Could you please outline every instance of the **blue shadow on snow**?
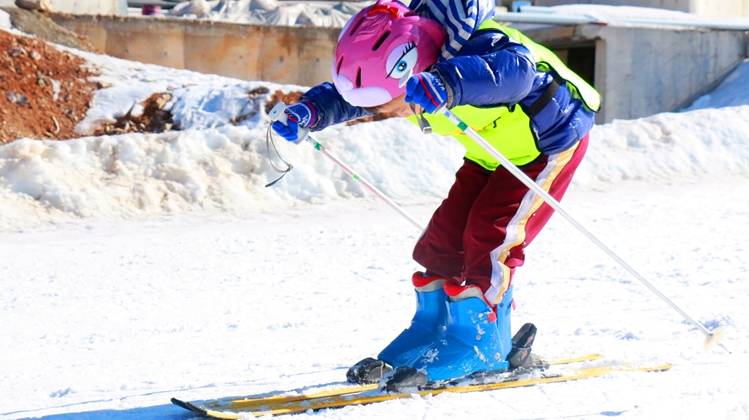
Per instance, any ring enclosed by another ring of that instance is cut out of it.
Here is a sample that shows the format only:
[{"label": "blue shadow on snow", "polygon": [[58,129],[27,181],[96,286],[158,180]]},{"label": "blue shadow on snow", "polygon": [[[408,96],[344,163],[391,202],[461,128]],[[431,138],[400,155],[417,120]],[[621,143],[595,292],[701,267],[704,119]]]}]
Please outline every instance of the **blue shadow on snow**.
[{"label": "blue shadow on snow", "polygon": [[172,404],[168,404],[158,406],[144,407],[122,410],[105,410],[63,414],[40,417],[41,419],[58,420],[79,420],[84,419],[96,420],[111,419],[120,420],[141,419],[148,420],[152,419],[183,420],[198,418],[196,415]]}]

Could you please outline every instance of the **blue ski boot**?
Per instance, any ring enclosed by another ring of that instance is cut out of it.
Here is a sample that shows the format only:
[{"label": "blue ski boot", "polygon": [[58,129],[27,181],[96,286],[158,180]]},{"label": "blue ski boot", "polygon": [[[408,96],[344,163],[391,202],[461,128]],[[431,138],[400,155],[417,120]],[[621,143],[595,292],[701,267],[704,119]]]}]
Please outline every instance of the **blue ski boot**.
[{"label": "blue ski boot", "polygon": [[512,348],[512,338],[510,332],[510,314],[512,299],[512,288],[508,289],[495,311],[486,300],[481,289],[476,286],[459,286],[447,284],[445,290],[448,300],[448,319],[445,335],[424,349],[422,354],[408,367],[399,368],[388,382],[387,387],[391,390],[407,387],[424,385],[428,383],[462,378],[475,373],[502,372],[510,369],[507,357]]},{"label": "blue ski boot", "polygon": [[419,357],[425,348],[438,339],[444,334],[447,320],[447,298],[443,288],[446,282],[445,278],[438,276],[429,276],[417,271],[412,277],[412,282],[416,291],[417,307],[410,326],[399,334],[387,347],[380,352],[377,359],[370,358],[364,359],[351,367],[347,373],[348,380],[353,383],[377,383],[394,367],[407,366]]}]

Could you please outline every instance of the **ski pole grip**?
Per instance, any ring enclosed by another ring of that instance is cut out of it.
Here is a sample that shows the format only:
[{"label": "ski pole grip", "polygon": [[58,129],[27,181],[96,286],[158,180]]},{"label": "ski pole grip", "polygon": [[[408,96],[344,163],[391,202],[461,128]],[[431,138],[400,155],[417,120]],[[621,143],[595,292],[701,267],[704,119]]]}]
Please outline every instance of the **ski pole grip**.
[{"label": "ski pole grip", "polygon": [[[285,112],[287,105],[279,101],[271,110],[268,115],[271,121],[276,121],[280,122],[285,125],[288,125],[288,116]],[[310,129],[306,127],[298,126],[297,140],[293,142],[297,144],[308,137]]]},{"label": "ski pole grip", "polygon": [[281,124],[287,125],[288,115],[284,112],[287,107],[284,103],[279,101],[271,110],[268,114],[269,118],[273,121],[277,121],[283,123]]}]

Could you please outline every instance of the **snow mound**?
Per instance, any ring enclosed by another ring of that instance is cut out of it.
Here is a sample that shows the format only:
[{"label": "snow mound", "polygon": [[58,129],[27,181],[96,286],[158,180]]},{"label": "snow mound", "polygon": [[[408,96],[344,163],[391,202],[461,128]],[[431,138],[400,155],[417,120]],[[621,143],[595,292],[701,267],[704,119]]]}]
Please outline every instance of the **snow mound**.
[{"label": "snow mound", "polygon": [[[81,217],[123,218],[179,213],[224,212],[237,213],[366,196],[361,186],[308,145],[279,144],[280,152],[296,166],[282,181],[269,189],[264,186],[279,176],[267,160],[275,155],[266,149],[264,123],[254,127],[221,126],[217,128],[157,134],[128,134],[117,136],[86,138],[64,142],[22,140],[0,147],[0,225],[8,228],[35,222],[70,220]],[[581,167],[575,181],[580,187],[605,188],[623,180],[664,181],[724,173],[749,173],[749,106],[702,110],[678,114],[662,114],[638,120],[616,122],[593,128],[588,156]],[[462,151],[458,144],[446,138],[422,135],[416,127],[401,118],[352,126],[330,127],[316,137],[333,152],[390,196],[407,203],[435,199],[446,192],[461,161]]]},{"label": "snow mound", "polygon": [[263,0],[220,0],[214,1],[194,0],[180,3],[169,12],[170,16],[270,25],[296,26],[309,25],[327,27],[342,27],[351,16],[370,3],[367,2],[291,1]]},{"label": "snow mound", "polygon": [[96,91],[89,112],[76,128],[81,135],[92,135],[103,123],[115,121],[117,117],[132,112],[137,114],[139,105],[154,93],[165,92],[171,95],[172,99],[168,106],[176,124],[183,129],[191,129],[212,128],[235,123],[241,118],[240,125],[255,127],[261,123],[258,118],[261,99],[252,94],[260,89],[289,91],[304,89],[293,85],[280,85],[268,82],[247,81],[231,78],[145,64],[84,52],[76,52],[89,62],[100,74],[92,79],[104,87]]},{"label": "snow mound", "polygon": [[[55,222],[81,218],[127,218],[179,213],[227,212],[234,213],[291,206],[303,202],[315,202],[366,195],[359,185],[308,145],[278,145],[285,157],[298,166],[271,189],[264,186],[279,176],[267,159],[276,156],[266,149],[264,128],[224,126],[216,129],[194,130],[157,134],[130,134],[85,138],[63,142],[20,140],[0,147],[0,227],[11,228],[35,222]],[[456,166],[460,159],[458,145],[420,135],[417,128],[402,119],[348,127],[336,127],[319,136],[333,152],[358,169],[360,173],[393,197],[405,199],[439,195],[451,183],[452,173],[443,168]],[[363,141],[341,141],[357,137]]]},{"label": "snow mound", "polygon": [[[135,109],[139,103],[158,91],[169,93],[168,110],[181,131],[152,134],[133,133],[98,137],[92,136],[64,142],[23,140],[0,146],[0,229],[88,218],[138,218],[174,214],[236,214],[368,196],[361,186],[308,144],[292,145],[278,140],[279,150],[295,167],[284,179],[270,188],[264,186],[280,176],[268,159],[283,167],[266,145],[268,119],[265,111],[270,95],[255,92],[304,90],[298,86],[239,80],[124,61],[92,54],[80,53],[100,71],[95,80],[106,87],[97,91],[88,114],[76,129],[83,134],[90,134],[104,121],[110,121]],[[659,182],[726,173],[749,174],[749,105],[660,115],[629,121],[618,121],[593,128],[588,155],[574,180],[582,188],[612,188],[623,179]],[[331,127],[315,135],[329,150],[394,199],[406,204],[436,201],[446,193],[464,154],[460,145],[448,138],[422,135],[417,127],[400,118],[369,123]]]},{"label": "snow mound", "polygon": [[688,21],[697,19],[698,15],[679,11],[647,7],[623,6],[600,5],[590,4],[572,4],[568,5],[551,6],[549,10],[559,14],[574,15],[583,15],[592,17],[603,21],[627,19],[660,19],[676,21]]},{"label": "snow mound", "polygon": [[749,60],[745,60],[735,68],[720,84],[717,88],[710,93],[703,96],[698,99],[685,110],[691,110],[709,108],[715,108],[746,105],[749,105]]},{"label": "snow mound", "polygon": [[665,113],[635,120],[622,120],[599,126],[595,126],[591,133],[591,146],[576,178],[577,183],[591,187],[597,187],[604,183],[611,184],[624,180],[666,181],[728,173],[749,174],[749,106],[699,110],[683,113]]}]

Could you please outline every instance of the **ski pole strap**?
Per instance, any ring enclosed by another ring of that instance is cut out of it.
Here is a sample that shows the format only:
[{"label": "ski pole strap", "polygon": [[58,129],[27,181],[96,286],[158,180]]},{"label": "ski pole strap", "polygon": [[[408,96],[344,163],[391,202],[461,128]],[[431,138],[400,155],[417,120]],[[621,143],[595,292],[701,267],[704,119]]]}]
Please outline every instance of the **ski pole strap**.
[{"label": "ski pole strap", "polygon": [[[267,156],[269,164],[280,176],[271,182],[265,185],[265,187],[270,187],[278,182],[293,169],[293,165],[283,158],[276,146],[273,137],[272,129],[269,123],[266,134],[266,144]],[[276,159],[280,161],[286,167],[279,167],[274,160],[274,154]],[[273,152],[270,152],[272,148]]]},{"label": "ski pole strap", "polygon": [[416,118],[422,133],[427,134],[432,134],[432,128],[430,124],[427,119],[423,115],[423,110],[412,103],[408,103],[410,108]]}]

